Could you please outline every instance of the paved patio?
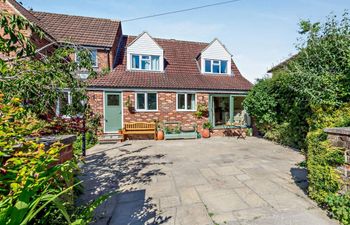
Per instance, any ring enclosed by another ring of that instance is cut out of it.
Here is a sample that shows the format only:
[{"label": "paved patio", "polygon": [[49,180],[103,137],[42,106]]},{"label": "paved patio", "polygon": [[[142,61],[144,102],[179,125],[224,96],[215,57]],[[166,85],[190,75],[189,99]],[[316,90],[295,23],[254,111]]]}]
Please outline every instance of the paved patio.
[{"label": "paved patio", "polygon": [[239,139],[223,137],[218,138],[191,140],[157,141],[130,141],[113,145],[98,145],[88,151],[87,162],[83,169],[86,193],[79,200],[85,202],[103,193],[118,189],[120,193],[112,197],[98,209],[96,224],[124,225],[129,224],[169,224],[174,225],[239,224],[243,225],[256,224],[320,225],[337,223],[327,217],[325,212],[318,208],[315,203],[308,199],[303,190],[306,186],[306,172],[295,165],[304,159],[298,152],[264,140],[255,138]]}]

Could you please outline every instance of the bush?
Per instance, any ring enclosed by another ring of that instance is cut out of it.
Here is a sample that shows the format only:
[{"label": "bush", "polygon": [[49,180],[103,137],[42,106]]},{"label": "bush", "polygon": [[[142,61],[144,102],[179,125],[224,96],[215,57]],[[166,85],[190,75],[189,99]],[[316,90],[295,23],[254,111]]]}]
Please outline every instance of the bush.
[{"label": "bush", "polygon": [[272,77],[258,81],[245,100],[244,105],[250,115],[254,117],[258,129],[263,133],[265,137],[276,142],[301,149],[306,154],[309,185],[309,196],[322,206],[328,209],[333,217],[337,218],[344,224],[350,224],[349,207],[349,193],[344,194],[343,185],[339,168],[344,162],[343,149],[333,147],[327,139],[327,135],[322,129],[330,127],[350,126],[350,19],[346,12],[340,20],[335,16],[330,16],[324,24],[317,23],[313,24],[308,21],[301,21],[300,26],[300,33],[303,37],[298,45],[299,53],[284,66],[273,73]]},{"label": "bush", "polygon": [[35,139],[27,139],[31,136],[39,134],[42,124],[33,116],[26,112],[20,104],[20,99],[14,99],[8,103],[4,103],[0,93],[0,175],[0,224],[87,224],[92,218],[93,209],[101,202],[108,197],[108,195],[100,197],[91,205],[76,209],[73,200],[74,194],[72,189],[77,185],[73,176],[78,169],[77,163],[77,159],[70,160],[62,164],[57,163],[59,158],[60,152],[65,146],[59,143],[54,144],[46,151],[44,144],[35,143]]}]

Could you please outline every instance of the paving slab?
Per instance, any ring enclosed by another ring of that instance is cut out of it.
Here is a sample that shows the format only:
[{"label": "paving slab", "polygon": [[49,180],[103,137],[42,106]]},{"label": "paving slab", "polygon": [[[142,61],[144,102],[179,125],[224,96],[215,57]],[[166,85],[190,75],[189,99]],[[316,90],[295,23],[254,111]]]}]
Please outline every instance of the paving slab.
[{"label": "paving slab", "polygon": [[325,212],[318,207],[305,193],[305,188],[307,184],[305,171],[295,165],[305,159],[299,152],[262,139],[248,137],[244,140],[226,137],[207,139],[159,141],[130,141],[116,144],[98,145],[88,150],[85,164],[82,168],[85,191],[77,202],[85,203],[111,191],[119,190],[119,193],[111,198],[97,209],[94,224],[101,225],[144,225],[148,224],[185,225],[216,225],[287,224],[295,225],[304,224],[310,225],[339,224],[328,218]]}]

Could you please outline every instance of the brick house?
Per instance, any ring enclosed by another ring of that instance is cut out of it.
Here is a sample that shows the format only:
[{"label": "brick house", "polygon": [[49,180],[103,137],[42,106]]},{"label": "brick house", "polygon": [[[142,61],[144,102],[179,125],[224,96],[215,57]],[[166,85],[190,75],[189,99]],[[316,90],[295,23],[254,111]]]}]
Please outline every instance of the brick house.
[{"label": "brick house", "polygon": [[[121,22],[107,19],[96,18],[29,11],[13,0],[9,0],[1,5],[2,10],[4,4],[10,5],[15,12],[20,14],[40,27],[55,41],[66,41],[89,48],[92,53],[92,58],[98,72],[108,68],[110,72],[95,79],[89,79],[82,73],[80,77],[88,81],[88,89],[89,103],[94,112],[102,115],[103,133],[114,133],[121,129],[126,122],[179,121],[186,126],[196,123],[200,131],[204,121],[210,121],[214,126],[214,133],[223,134],[223,125],[229,122],[233,122],[238,114],[245,114],[241,103],[253,84],[243,77],[233,60],[231,54],[219,40],[215,39],[209,43],[182,41],[171,39],[154,38],[145,31],[137,36],[123,35]],[[208,112],[206,116],[199,118],[194,115],[199,105],[207,108]],[[72,100],[68,90],[65,104],[69,104]],[[251,125],[247,115],[247,125]]]}]

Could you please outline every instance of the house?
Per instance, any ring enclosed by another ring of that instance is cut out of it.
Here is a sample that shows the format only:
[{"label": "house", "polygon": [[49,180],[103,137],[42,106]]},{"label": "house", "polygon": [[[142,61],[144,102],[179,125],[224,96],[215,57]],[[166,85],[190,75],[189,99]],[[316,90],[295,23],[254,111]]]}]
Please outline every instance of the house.
[{"label": "house", "polygon": [[[94,112],[102,115],[103,133],[114,133],[123,127],[124,123],[130,122],[173,121],[179,121],[186,126],[190,126],[195,123],[200,129],[203,123],[209,120],[214,125],[214,133],[218,135],[223,134],[223,126],[228,122],[233,122],[236,116],[245,114],[242,103],[252,85],[241,73],[233,60],[230,51],[217,39],[207,43],[157,38],[152,37],[149,33],[144,32],[137,36],[123,35],[121,22],[113,20],[30,11],[26,10],[19,4],[13,0],[6,2],[19,13],[39,26],[56,41],[66,41],[89,48],[97,71],[101,72],[105,68],[110,69],[109,73],[94,79],[87,79],[89,103]],[[201,116],[195,116],[198,107],[207,108],[207,115]],[[67,90],[67,97],[64,104],[70,104],[72,100]],[[81,79],[86,79],[83,73]],[[246,123],[250,123],[248,118]]]}]

